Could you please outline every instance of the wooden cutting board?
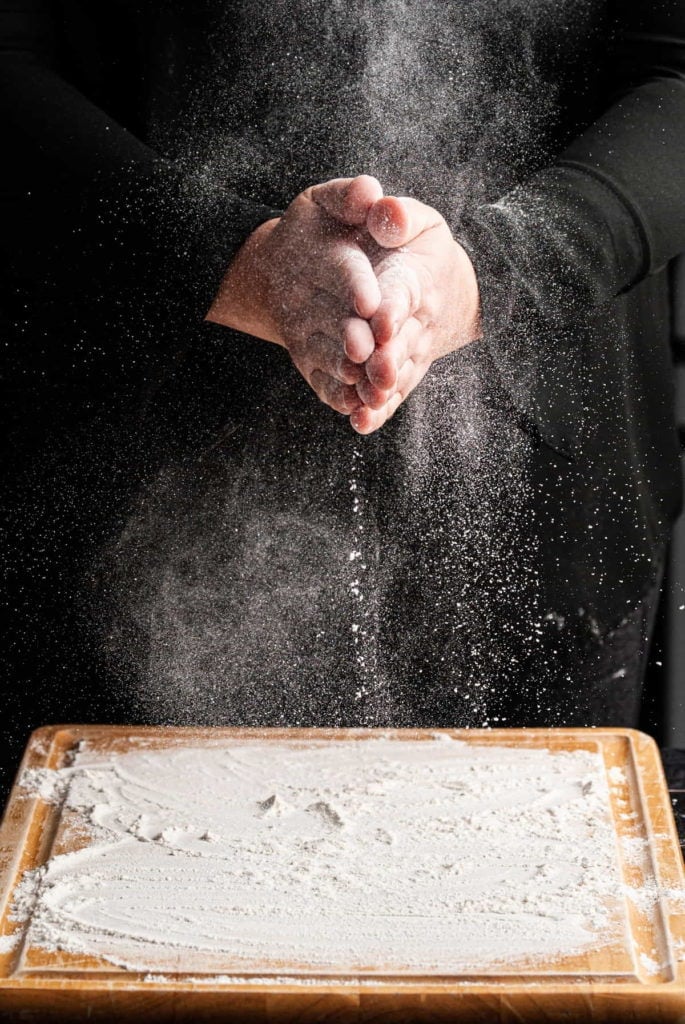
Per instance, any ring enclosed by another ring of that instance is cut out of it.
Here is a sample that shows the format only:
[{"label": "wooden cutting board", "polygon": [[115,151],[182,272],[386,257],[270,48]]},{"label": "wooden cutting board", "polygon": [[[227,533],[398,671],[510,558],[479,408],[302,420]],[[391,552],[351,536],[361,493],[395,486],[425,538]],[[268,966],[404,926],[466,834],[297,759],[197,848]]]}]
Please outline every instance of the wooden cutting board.
[{"label": "wooden cutting board", "polygon": [[[601,752],[606,768],[620,767],[624,781],[611,786],[612,814],[618,839],[631,837],[646,840],[640,860],[622,861],[622,870],[628,886],[658,887],[661,897],[642,908],[626,900],[623,944],[590,950],[580,956],[537,965],[528,973],[508,973],[501,966],[468,975],[432,976],[361,974],[302,975],[295,971],[249,979],[221,972],[157,977],[118,969],[103,961],[32,948],[10,915],[13,891],[23,872],[41,865],[55,852],[65,852],[65,836],[75,836],[73,828],[64,830],[60,808],[14,787],[0,831],[0,1019],[15,1021],[201,1021],[358,1022],[429,1021],[520,1021],[685,1022],[685,905],[671,894],[685,885],[683,866],[661,762],[654,741],[637,731],[614,729],[570,730],[440,730],[467,743]],[[91,726],[51,726],[32,735],[21,768],[62,768],[80,742],[101,753],[117,753],[133,749],[226,744],[239,739],[317,741],[364,740],[379,734],[373,730],[313,730],[183,729]],[[419,742],[436,736],[437,730],[384,730],[381,735]]]}]

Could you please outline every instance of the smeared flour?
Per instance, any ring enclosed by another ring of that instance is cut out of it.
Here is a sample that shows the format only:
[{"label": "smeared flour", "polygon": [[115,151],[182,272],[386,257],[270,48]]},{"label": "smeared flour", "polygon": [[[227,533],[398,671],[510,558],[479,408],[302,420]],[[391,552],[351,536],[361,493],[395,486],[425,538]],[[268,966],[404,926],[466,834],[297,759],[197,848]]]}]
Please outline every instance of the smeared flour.
[{"label": "smeared flour", "polygon": [[600,754],[468,745],[438,735],[422,742],[383,738],[306,743],[246,740],[218,747],[133,750],[108,757],[81,750],[70,767],[26,779],[29,789],[62,802],[88,831],[88,846],[54,858],[21,881],[15,896],[15,917],[29,920],[29,944],[97,956],[132,969],[169,974],[201,971],[336,970],[455,973],[540,961],[620,940],[622,888],[604,766]]},{"label": "smeared flour", "polygon": [[14,950],[20,941],[20,933],[16,933],[11,935],[0,935],[0,954],[5,954]]}]

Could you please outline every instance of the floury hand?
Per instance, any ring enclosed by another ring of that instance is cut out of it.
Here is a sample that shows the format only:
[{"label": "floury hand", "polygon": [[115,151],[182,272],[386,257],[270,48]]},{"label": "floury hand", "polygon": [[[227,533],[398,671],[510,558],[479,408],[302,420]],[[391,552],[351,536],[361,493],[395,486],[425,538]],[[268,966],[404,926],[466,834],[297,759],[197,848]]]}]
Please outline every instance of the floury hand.
[{"label": "floury hand", "polygon": [[372,263],[381,253],[365,226],[370,209],[383,195],[379,182],[367,175],[351,179],[339,179],[309,188],[295,198],[282,217],[265,222],[252,233],[232,261],[206,318],[286,347],[296,367],[323,402],[345,415],[362,409],[362,400],[354,387],[364,379],[363,364],[373,351],[375,343],[369,321],[381,304],[381,290]]},{"label": "floury hand", "polygon": [[368,175],[349,179],[338,179],[308,188],[294,199],[282,217],[266,222],[252,233],[232,262],[206,318],[285,346],[297,368],[322,401],[347,416],[355,430],[366,435],[380,428],[424,377],[433,361],[480,337],[480,309],[478,284],[469,258],[437,211],[411,198],[384,197],[379,182]]},{"label": "floury hand", "polygon": [[[351,412],[351,424],[360,433],[367,434],[379,429],[420,382],[434,361],[480,337],[480,299],[476,275],[467,253],[454,238],[446,222],[436,210],[411,198],[384,197],[377,200],[369,210],[365,227],[380,248],[372,259],[382,297],[370,320],[374,341],[374,350],[364,357],[364,377],[356,383],[356,391],[362,404]],[[322,192],[314,195],[331,216],[344,217],[345,211],[335,207],[335,196]],[[353,359],[361,353],[347,349],[347,354]]]}]

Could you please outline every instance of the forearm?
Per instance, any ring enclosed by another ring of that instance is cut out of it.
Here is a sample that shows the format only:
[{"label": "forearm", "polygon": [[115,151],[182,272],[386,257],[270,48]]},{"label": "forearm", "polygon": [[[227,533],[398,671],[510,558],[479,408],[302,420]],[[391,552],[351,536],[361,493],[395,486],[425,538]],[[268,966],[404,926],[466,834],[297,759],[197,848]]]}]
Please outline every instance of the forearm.
[{"label": "forearm", "polygon": [[551,166],[494,203],[471,212],[462,226],[462,235],[481,279],[486,333],[498,333],[527,310],[566,325],[582,320],[685,249],[685,9],[673,0],[657,5],[639,0],[629,0],[621,9],[622,20],[615,49],[608,62],[607,109]]},{"label": "forearm", "polygon": [[187,324],[201,323],[233,255],[253,229],[273,213],[270,209],[232,194],[166,159],[119,124],[57,73],[50,61],[50,6],[19,2],[3,21],[0,36],[0,109],[5,147],[13,158],[2,163],[3,230],[0,245],[12,279],[26,290],[31,299],[78,306],[97,305],[101,316],[113,317],[117,309],[139,308],[141,323],[165,329],[175,317]]}]

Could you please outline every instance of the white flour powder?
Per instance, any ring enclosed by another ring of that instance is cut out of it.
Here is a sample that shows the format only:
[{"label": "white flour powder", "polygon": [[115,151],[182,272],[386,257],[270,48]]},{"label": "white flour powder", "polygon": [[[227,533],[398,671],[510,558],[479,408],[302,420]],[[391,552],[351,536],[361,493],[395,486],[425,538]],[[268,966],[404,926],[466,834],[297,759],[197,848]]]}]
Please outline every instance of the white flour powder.
[{"label": "white flour powder", "polygon": [[30,919],[29,942],[47,949],[99,955],[116,964],[147,971],[330,969],[454,973],[522,964],[620,940],[622,891],[603,763],[599,754],[467,745],[440,737],[420,742],[380,738],[311,743],[240,741],[224,747],[141,750],[105,757],[81,751],[71,767],[27,780],[32,788],[59,795],[87,827],[90,846],[55,858],[23,880],[16,895],[15,914]]}]

